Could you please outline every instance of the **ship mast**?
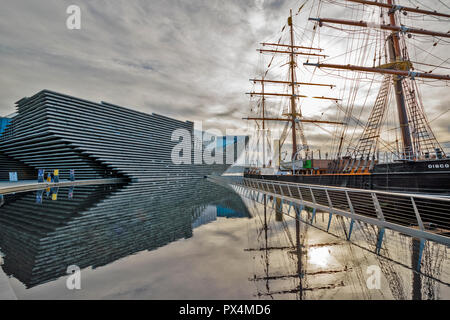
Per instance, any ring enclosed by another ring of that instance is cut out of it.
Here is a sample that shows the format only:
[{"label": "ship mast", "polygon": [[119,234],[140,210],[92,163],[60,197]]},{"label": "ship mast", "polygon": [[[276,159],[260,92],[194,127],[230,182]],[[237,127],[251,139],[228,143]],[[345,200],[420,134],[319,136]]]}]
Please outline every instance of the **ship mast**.
[{"label": "ship mast", "polygon": [[292,150],[292,161],[294,161],[297,154],[297,150],[296,127],[296,118],[297,114],[296,110],[295,91],[295,71],[294,48],[294,36],[292,18],[292,8],[290,11],[290,15],[288,19],[288,24],[290,28],[290,42],[291,46],[290,63],[291,85],[292,96],[290,100],[291,102],[291,106],[292,128],[292,145],[293,143]]},{"label": "ship mast", "polygon": [[[259,53],[289,54],[289,77],[288,81],[265,79],[267,71],[264,74],[261,79],[249,79],[254,83],[261,83],[261,92],[251,92],[247,93],[252,97],[256,95],[262,97],[261,103],[262,113],[262,117],[248,117],[243,119],[248,120],[262,120],[262,126],[264,133],[266,128],[266,121],[286,121],[291,123],[292,137],[292,162],[298,156],[297,135],[297,131],[299,131],[303,146],[307,155],[310,151],[303,133],[302,122],[308,123],[345,124],[341,122],[309,119],[303,119],[300,111],[297,106],[297,98],[307,98],[308,96],[298,94],[296,88],[301,85],[312,86],[335,87],[331,84],[300,82],[296,81],[296,56],[300,55],[307,56],[325,57],[327,56],[319,53],[297,51],[300,49],[314,50],[320,52],[324,49],[294,45],[295,44],[292,8],[287,21],[290,39],[289,44],[271,43],[260,43],[264,46],[270,46],[277,49],[258,49]],[[277,118],[271,117],[266,117],[265,112],[265,97],[290,97],[290,112],[282,114],[285,118],[281,117]],[[265,92],[264,83],[275,84],[282,84],[290,86],[289,93]],[[337,101],[341,99],[320,96],[309,97],[315,99],[321,99]],[[265,167],[265,138],[263,141],[263,167]]]},{"label": "ship mast", "polygon": [[[265,105],[264,86],[264,81],[260,84],[262,85],[262,92],[263,94],[261,102],[262,106],[262,115],[263,119],[262,121],[263,135],[262,139],[263,141],[263,168],[267,167],[266,166],[265,151],[266,153],[265,146],[266,135],[265,128]],[[262,79],[264,80],[265,76],[263,76]]]},{"label": "ship mast", "polygon": [[[403,153],[405,158],[413,152],[413,148],[411,140],[411,136],[407,112],[405,104],[405,97],[402,84],[402,77],[397,75],[393,77],[394,81],[395,92],[398,114],[399,121],[403,144]],[[401,54],[399,39],[398,33],[393,32],[389,38],[390,49],[390,58],[391,62],[399,62],[403,61]],[[395,13],[394,9],[389,11],[390,25],[396,27],[397,27],[396,22]],[[392,0],[387,0],[388,5],[393,6]]]}]

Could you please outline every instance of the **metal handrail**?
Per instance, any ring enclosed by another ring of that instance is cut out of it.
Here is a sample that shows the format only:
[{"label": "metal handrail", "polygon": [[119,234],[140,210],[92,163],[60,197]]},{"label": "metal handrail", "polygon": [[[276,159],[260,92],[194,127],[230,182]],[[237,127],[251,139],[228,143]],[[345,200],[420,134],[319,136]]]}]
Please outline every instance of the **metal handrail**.
[{"label": "metal handrail", "polygon": [[438,198],[439,200],[446,201],[450,202],[450,195],[434,195],[413,193],[403,192],[395,192],[379,190],[364,189],[350,188],[346,187],[328,186],[322,186],[300,183],[284,181],[280,181],[265,179],[257,179],[251,178],[235,177],[227,176],[226,179],[233,179],[241,180],[239,179],[253,180],[273,183],[278,185],[285,184],[296,186],[303,186],[307,188],[311,188],[319,190],[337,190],[357,192],[370,194],[375,193],[379,194],[392,195],[403,197],[408,197],[414,196],[414,198],[418,198],[434,200]]},{"label": "metal handrail", "polygon": [[214,179],[273,195],[289,202],[296,202],[317,209],[359,220],[388,228],[414,236],[450,245],[450,238],[442,234],[450,231],[450,198],[444,198],[440,196],[405,193],[327,186],[320,186],[278,181],[238,177],[215,177]]}]

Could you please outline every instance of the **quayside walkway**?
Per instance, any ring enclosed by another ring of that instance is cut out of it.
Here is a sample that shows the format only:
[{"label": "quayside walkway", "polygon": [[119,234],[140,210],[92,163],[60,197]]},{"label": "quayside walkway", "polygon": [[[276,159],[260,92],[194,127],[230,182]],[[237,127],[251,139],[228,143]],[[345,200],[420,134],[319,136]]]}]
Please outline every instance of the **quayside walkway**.
[{"label": "quayside walkway", "polygon": [[124,180],[120,178],[108,178],[106,179],[92,179],[69,181],[71,180],[61,180],[58,182],[37,182],[37,180],[25,180],[13,182],[5,181],[0,181],[0,194],[7,194],[19,192],[23,192],[36,190],[54,187],[61,187],[83,185],[113,184],[118,183],[124,182]]},{"label": "quayside walkway", "polygon": [[9,282],[8,278],[4,272],[0,269],[0,300],[17,300],[17,298],[14,292],[9,283]]},{"label": "quayside walkway", "polygon": [[352,219],[349,228],[349,238],[355,220],[375,225],[380,227],[380,236],[382,240],[384,228],[394,230],[418,239],[434,241],[446,245],[450,245],[450,197],[435,195],[428,195],[359,189],[312,185],[237,177],[213,176],[207,176],[212,181],[233,186],[245,195],[257,200],[260,195],[265,194],[280,200],[271,202],[273,206],[280,206],[280,209],[287,205],[290,211],[292,207],[297,210],[302,210],[306,207],[313,208],[313,221],[316,211],[329,212],[328,229],[333,215],[339,215]]},{"label": "quayside walkway", "polygon": [[17,298],[9,282],[8,277],[4,272],[1,267],[3,264],[3,259],[1,251],[0,254],[0,300],[17,300]]}]

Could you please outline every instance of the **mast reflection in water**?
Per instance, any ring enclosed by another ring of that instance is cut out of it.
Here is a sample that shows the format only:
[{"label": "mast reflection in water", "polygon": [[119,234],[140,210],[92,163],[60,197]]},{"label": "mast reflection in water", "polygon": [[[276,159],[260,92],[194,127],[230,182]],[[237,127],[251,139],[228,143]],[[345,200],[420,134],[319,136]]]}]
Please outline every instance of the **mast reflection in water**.
[{"label": "mast reflection in water", "polygon": [[[330,223],[328,212],[315,212],[307,208],[301,211],[272,196],[249,194],[255,210],[251,210],[255,227],[250,229],[249,246],[246,250],[253,258],[255,262],[253,275],[249,279],[256,287],[255,297],[270,299],[392,299],[400,300],[415,299],[448,299],[450,295],[450,266],[448,262],[448,247],[428,241],[423,256],[423,267],[420,273],[416,271],[416,240],[391,230],[386,230],[385,243],[379,255],[375,253],[377,234],[376,227],[355,221],[351,242],[347,240],[347,227],[350,223],[342,217],[336,215]],[[373,273],[368,272],[375,269],[379,270],[379,285],[373,286],[368,282]],[[329,232],[322,231],[329,227]]]}]

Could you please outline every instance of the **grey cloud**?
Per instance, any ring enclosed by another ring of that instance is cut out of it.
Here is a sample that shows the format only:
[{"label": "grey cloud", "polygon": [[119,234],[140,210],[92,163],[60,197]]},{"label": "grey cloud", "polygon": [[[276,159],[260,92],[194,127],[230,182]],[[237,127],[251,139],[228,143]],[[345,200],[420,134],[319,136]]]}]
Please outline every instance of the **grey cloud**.
[{"label": "grey cloud", "polygon": [[[29,96],[45,88],[96,101],[106,101],[146,112],[154,112],[186,120],[205,120],[205,126],[223,128],[229,126],[246,127],[246,122],[240,119],[249,112],[248,98],[244,94],[251,86],[247,79],[254,76],[259,57],[255,50],[260,42],[270,39],[277,40],[290,8],[298,6],[299,2],[282,0],[249,1],[235,0],[183,0],[131,0],[127,1],[83,0],[75,1],[82,9],[82,30],[67,30],[65,26],[67,5],[74,4],[71,0],[12,1],[0,0],[2,9],[0,15],[0,111],[5,115],[14,111],[14,102],[25,96]],[[446,89],[437,88],[424,92],[424,100],[429,101],[426,107],[433,115],[444,109],[450,95]],[[311,144],[318,145],[327,140],[321,129],[308,127]],[[448,136],[448,124],[440,120],[433,123],[440,136]],[[338,53],[346,49],[341,38],[334,38],[336,45],[325,50]],[[322,13],[331,16],[342,16],[345,11],[341,9]],[[368,88],[361,88],[361,97],[367,93]],[[333,113],[326,113],[325,117],[333,119]],[[435,54],[442,53],[438,45]],[[302,28],[305,22],[297,21]],[[360,119],[368,117],[364,113]]]}]

